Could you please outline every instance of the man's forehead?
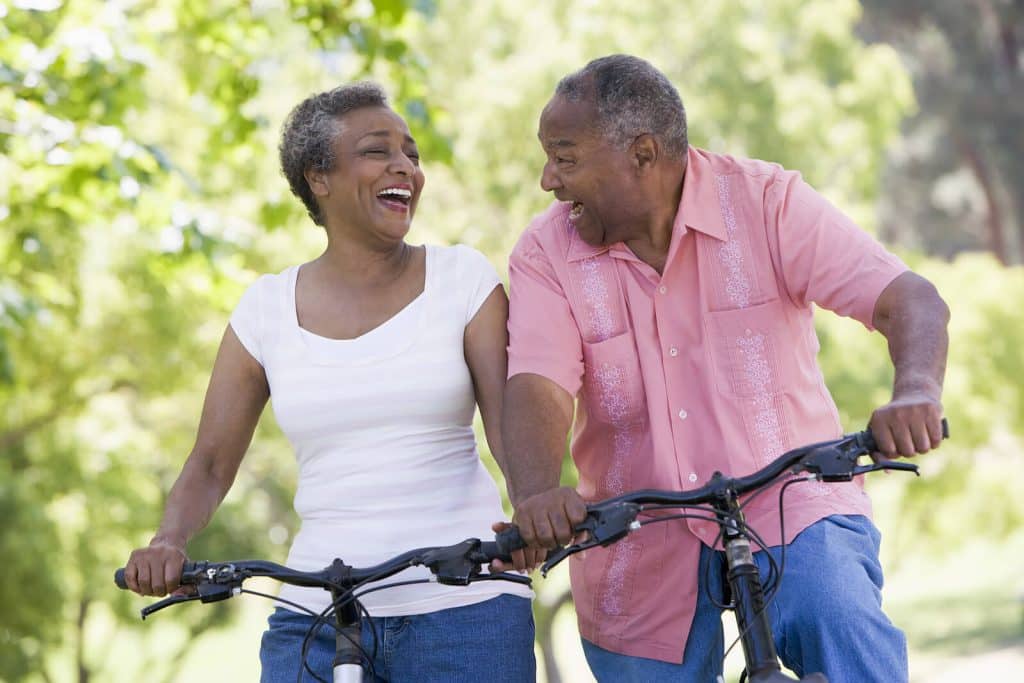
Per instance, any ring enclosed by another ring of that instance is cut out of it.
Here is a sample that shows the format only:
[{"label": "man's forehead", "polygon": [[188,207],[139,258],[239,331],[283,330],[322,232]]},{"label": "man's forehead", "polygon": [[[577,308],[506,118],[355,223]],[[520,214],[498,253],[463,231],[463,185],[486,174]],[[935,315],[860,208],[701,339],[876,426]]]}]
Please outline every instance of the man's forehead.
[{"label": "man's forehead", "polygon": [[545,148],[564,148],[576,146],[593,134],[593,110],[589,103],[567,100],[557,96],[550,101],[541,114],[538,131],[538,139]]}]

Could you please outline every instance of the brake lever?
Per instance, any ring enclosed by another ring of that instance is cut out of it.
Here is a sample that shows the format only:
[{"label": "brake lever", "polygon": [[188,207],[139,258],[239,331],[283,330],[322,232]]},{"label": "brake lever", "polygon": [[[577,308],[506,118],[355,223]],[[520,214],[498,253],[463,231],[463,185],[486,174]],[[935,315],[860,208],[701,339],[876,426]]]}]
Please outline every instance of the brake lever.
[{"label": "brake lever", "polygon": [[532,587],[532,578],[515,573],[507,572],[498,572],[496,573],[484,573],[476,575],[469,580],[472,582],[487,580],[499,580],[508,581]]},{"label": "brake lever", "polygon": [[143,621],[150,615],[165,608],[178,604],[191,601],[201,600],[201,596],[197,592],[196,594],[180,595],[172,595],[157,602],[146,606],[141,611],[141,617]]},{"label": "brake lever", "polygon": [[592,540],[589,540],[584,542],[558,548],[549,552],[545,561],[541,566],[540,570],[542,577],[546,578],[549,571],[569,556],[576,553],[600,545]]},{"label": "brake lever", "polygon": [[919,467],[915,464],[903,461],[885,460],[868,465],[858,466],[854,468],[853,473],[854,476],[876,471],[887,470],[894,470],[911,472],[920,477]]}]

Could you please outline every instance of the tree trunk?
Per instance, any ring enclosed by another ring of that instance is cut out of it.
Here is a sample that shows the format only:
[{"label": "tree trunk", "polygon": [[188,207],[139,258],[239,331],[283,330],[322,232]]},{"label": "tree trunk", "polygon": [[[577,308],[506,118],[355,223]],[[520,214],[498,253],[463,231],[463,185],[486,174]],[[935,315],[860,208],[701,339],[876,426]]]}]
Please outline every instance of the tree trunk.
[{"label": "tree trunk", "polygon": [[76,621],[77,637],[77,647],[76,660],[78,672],[78,683],[88,683],[90,679],[90,672],[87,667],[85,661],[85,625],[87,613],[90,603],[89,599],[83,596],[79,603],[79,607],[78,616]]},{"label": "tree trunk", "polygon": [[957,146],[982,189],[986,200],[990,247],[1002,265],[1008,265],[1010,261],[1007,250],[1002,210],[986,165],[976,147],[962,135],[956,135]]}]

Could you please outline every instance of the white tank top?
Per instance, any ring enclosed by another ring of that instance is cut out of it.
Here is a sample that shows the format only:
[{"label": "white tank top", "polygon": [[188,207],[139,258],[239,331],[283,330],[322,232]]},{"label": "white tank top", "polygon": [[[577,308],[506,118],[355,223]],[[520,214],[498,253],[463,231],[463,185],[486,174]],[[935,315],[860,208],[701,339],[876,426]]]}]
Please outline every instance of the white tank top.
[{"label": "white tank top", "polygon": [[[236,336],[266,372],[275,418],[294,448],[298,465],[298,486],[293,505],[303,522],[286,559],[288,566],[302,570],[320,570],[338,557],[353,567],[371,566],[418,547],[452,544],[471,537],[492,539],[491,523],[505,518],[495,484],[478,457],[472,424],[476,406],[472,380],[464,355],[463,336],[467,324],[500,281],[491,264],[478,252],[465,246],[437,247],[427,245],[424,293],[380,326],[351,341],[323,338],[298,327],[294,288],[299,266],[259,278],[244,294],[230,321]],[[499,580],[457,587],[434,584],[415,584],[371,592],[360,600],[373,616],[411,615],[471,604],[505,593],[532,597],[528,588]],[[318,612],[331,603],[327,591],[283,585],[280,596]],[[414,567],[375,585],[430,576],[428,570]]]}]

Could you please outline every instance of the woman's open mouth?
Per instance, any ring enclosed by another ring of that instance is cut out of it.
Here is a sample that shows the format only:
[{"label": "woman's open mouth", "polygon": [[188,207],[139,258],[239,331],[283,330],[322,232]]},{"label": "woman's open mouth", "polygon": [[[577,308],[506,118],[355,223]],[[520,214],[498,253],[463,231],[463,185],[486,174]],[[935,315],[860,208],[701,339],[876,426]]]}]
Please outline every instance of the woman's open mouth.
[{"label": "woman's open mouth", "polygon": [[408,212],[412,197],[412,192],[408,188],[402,187],[388,187],[377,193],[377,198],[387,209],[402,213]]}]

